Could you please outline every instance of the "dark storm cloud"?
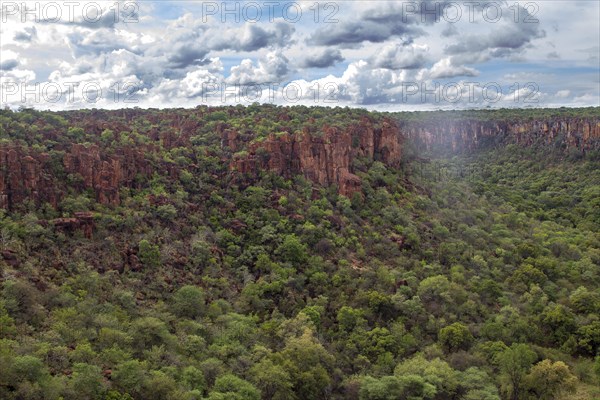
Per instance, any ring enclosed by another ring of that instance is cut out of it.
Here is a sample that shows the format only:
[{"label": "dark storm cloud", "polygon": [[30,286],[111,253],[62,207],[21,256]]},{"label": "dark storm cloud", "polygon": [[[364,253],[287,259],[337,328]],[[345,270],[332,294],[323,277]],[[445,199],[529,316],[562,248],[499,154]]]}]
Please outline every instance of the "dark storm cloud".
[{"label": "dark storm cloud", "polygon": [[334,65],[338,62],[344,61],[340,50],[336,49],[328,48],[320,52],[314,53],[308,55],[300,62],[300,66],[304,68],[325,68],[330,67]]},{"label": "dark storm cloud", "polygon": [[398,35],[408,34],[412,36],[419,36],[423,31],[407,25],[399,24],[395,26],[390,26],[370,21],[352,21],[328,26],[318,29],[314,34],[309,37],[308,42],[310,44],[326,46],[339,45],[355,45],[366,41],[376,43],[380,43]]}]

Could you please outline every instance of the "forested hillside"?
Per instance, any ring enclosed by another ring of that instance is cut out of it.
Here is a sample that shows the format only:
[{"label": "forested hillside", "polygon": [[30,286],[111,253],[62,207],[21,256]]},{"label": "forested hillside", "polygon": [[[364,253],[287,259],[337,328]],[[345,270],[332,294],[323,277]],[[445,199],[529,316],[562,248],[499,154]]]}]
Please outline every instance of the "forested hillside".
[{"label": "forested hillside", "polygon": [[212,400],[311,399],[409,400],[592,399],[600,397],[600,109],[510,110],[451,113],[370,113],[360,109],[254,106],[191,109],[46,112],[0,110],[0,399],[208,399]]}]

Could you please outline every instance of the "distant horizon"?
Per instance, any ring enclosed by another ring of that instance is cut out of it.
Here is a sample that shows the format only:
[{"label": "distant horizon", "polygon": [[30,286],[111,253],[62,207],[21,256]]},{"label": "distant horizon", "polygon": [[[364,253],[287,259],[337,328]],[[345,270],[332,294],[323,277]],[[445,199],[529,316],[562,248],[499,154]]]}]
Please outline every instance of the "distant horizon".
[{"label": "distant horizon", "polygon": [[188,107],[177,106],[157,107],[142,107],[138,106],[115,108],[93,108],[87,107],[68,109],[56,110],[22,106],[13,108],[6,106],[1,108],[4,110],[8,109],[13,112],[20,112],[30,110],[38,112],[57,112],[98,111],[109,111],[140,110],[144,111],[153,110],[158,110],[162,111],[169,110],[186,110],[198,108],[226,108],[260,106],[273,106],[283,108],[303,107],[328,109],[343,108],[357,109],[369,112],[386,113],[407,113],[430,112],[461,112],[500,111],[504,110],[509,111],[517,111],[554,110],[567,109],[571,110],[584,109],[598,109],[600,113],[600,105],[578,106],[571,105],[561,106],[556,105],[552,106],[536,107],[500,107],[496,108],[490,107],[473,108],[437,109],[390,110],[386,109],[370,109],[363,106],[341,105],[334,106],[295,104],[284,104],[259,103],[255,104],[234,104],[214,105],[200,104]]}]

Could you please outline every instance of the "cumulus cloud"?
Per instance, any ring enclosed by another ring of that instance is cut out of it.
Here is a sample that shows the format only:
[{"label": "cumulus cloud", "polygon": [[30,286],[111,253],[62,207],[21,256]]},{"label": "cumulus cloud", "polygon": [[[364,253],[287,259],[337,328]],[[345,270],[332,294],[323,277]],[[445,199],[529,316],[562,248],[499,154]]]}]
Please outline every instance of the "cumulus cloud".
[{"label": "cumulus cloud", "polygon": [[396,69],[416,69],[421,68],[426,64],[427,60],[428,46],[426,45],[408,44],[396,42],[387,44],[379,48],[371,58],[370,62],[375,68]]},{"label": "cumulus cloud", "polygon": [[455,24],[449,23],[448,23],[441,33],[441,36],[445,38],[455,36],[459,34],[458,28],[457,28]]},{"label": "cumulus cloud", "polygon": [[[126,24],[123,17],[133,17],[122,7],[118,18],[102,2],[103,15],[97,22],[85,21],[79,12],[73,22],[54,23],[50,21],[20,23],[20,15],[10,15],[8,24],[0,24],[3,51],[0,61],[0,78],[2,82],[38,79],[40,83],[97,82],[104,89],[134,82],[126,92],[134,93],[151,105],[189,105],[203,101],[206,87],[212,85],[242,85],[293,82],[304,88],[303,100],[314,105],[314,87],[321,86],[321,100],[334,94],[345,105],[366,105],[403,104],[407,84],[433,85],[436,79],[471,77],[480,75],[511,85],[515,82],[537,82],[546,94],[539,101],[554,98],[564,102],[597,100],[598,82],[592,72],[579,70],[552,70],[553,66],[562,65],[581,67],[597,66],[600,40],[593,34],[589,16],[582,16],[586,24],[571,23],[575,10],[562,19],[561,8],[553,5],[540,5],[539,22],[523,22],[533,18],[524,7],[518,7],[520,21],[514,22],[515,8],[509,3],[493,3],[502,7],[502,18],[496,23],[482,20],[481,15],[485,2],[475,8],[476,23],[471,23],[464,3],[458,3],[463,11],[461,22],[451,23],[440,17],[443,7],[450,1],[419,0],[411,2],[371,1],[339,3],[338,23],[327,24],[322,21],[313,24],[314,2],[300,1],[305,17],[296,24],[281,18],[256,22],[222,23],[218,15],[202,19],[195,4],[142,3],[138,24]],[[507,83],[502,80],[524,60],[553,78],[521,76]],[[71,107],[111,105],[108,98],[92,105],[82,103],[81,94]],[[408,99],[416,104],[432,102],[415,95]],[[497,57],[509,61],[498,65],[491,65]],[[111,96],[111,90],[103,90],[104,96]],[[560,34],[556,28],[556,20],[560,20]]]},{"label": "cumulus cloud", "polygon": [[371,21],[354,21],[350,22],[343,22],[339,24],[330,25],[319,29],[307,40],[309,44],[324,46],[358,44],[366,41],[378,43],[382,42],[397,34],[412,32],[409,27],[398,27],[392,30],[390,26],[378,24]]},{"label": "cumulus cloud", "polygon": [[451,78],[461,76],[478,76],[478,71],[472,68],[467,67],[462,65],[455,65],[453,61],[452,57],[447,57],[440,60],[432,66],[429,72],[429,76],[433,79]]},{"label": "cumulus cloud", "polygon": [[325,68],[330,67],[336,64],[336,63],[344,61],[344,59],[339,49],[330,48],[326,48],[319,51],[315,51],[311,52],[304,57],[299,63],[300,67],[307,68]]},{"label": "cumulus cloud", "polygon": [[9,71],[15,68],[19,65],[18,61],[15,59],[7,59],[9,60],[0,61],[0,70],[7,71]]},{"label": "cumulus cloud", "polygon": [[[111,29],[115,28],[118,24],[122,25],[139,22],[140,17],[139,12],[139,3],[135,0],[117,0],[109,2],[99,2],[86,0],[78,2],[56,2],[47,7],[36,3],[32,8],[26,3],[22,3],[22,8],[18,8],[21,13],[31,13],[35,15],[40,24],[60,25],[81,27],[93,30],[106,28]],[[22,17],[27,19],[27,14]]]},{"label": "cumulus cloud", "polygon": [[[287,22],[277,21],[264,28],[255,24],[247,23],[240,26],[227,26],[213,20],[203,21],[187,13],[166,25],[160,37],[156,38],[122,29],[88,29],[78,26],[73,27],[66,35],[66,41],[74,56],[97,55],[123,49],[145,56],[152,62],[161,64],[164,68],[181,69],[202,65],[208,61],[211,52],[220,51],[251,52],[266,48],[280,48],[288,46],[294,42],[292,38],[295,28]],[[100,28],[110,28],[106,24]]]},{"label": "cumulus cloud", "polygon": [[66,35],[65,40],[67,44],[76,58],[87,55],[98,55],[102,53],[107,53],[116,50],[124,49],[134,52],[141,52],[141,43],[140,36],[135,34],[131,34],[125,31],[105,30],[95,30],[91,31],[86,29],[76,28]]},{"label": "cumulus cloud", "polygon": [[[450,55],[480,54],[485,53],[492,57],[507,57],[521,52],[530,45],[533,40],[545,37],[546,33],[529,13],[527,9],[517,5],[521,18],[515,23],[514,16],[508,8],[504,8],[501,19],[493,25],[493,29],[486,29],[487,33],[482,33],[463,35],[459,38],[459,41],[446,47],[446,53]],[[492,23],[487,23],[488,28]],[[527,21],[531,18],[531,22]]]},{"label": "cumulus cloud", "polygon": [[284,47],[291,44],[291,37],[295,30],[291,24],[279,21],[274,24],[270,29],[266,29],[251,23],[245,23],[241,28],[225,29],[221,26],[209,30],[203,38],[207,43],[208,48],[215,50],[254,51],[270,46]]},{"label": "cumulus cloud", "polygon": [[22,30],[16,32],[14,36],[14,40],[18,42],[23,42],[25,43],[33,41],[37,36],[37,31],[34,25],[29,27],[26,27]]},{"label": "cumulus cloud", "polygon": [[409,82],[417,82],[422,78],[420,72],[405,70],[394,70],[372,67],[368,61],[360,60],[349,64],[345,71],[339,76],[330,75],[326,77],[310,81],[304,80],[297,80],[292,83],[301,89],[300,90],[307,102],[314,101],[315,91],[319,91],[321,98],[333,104],[346,104],[371,105],[389,103],[400,103],[402,99],[402,94]]},{"label": "cumulus cloud", "polygon": [[14,69],[20,64],[18,60],[19,58],[19,54],[13,51],[9,50],[0,50],[0,71],[9,71]]},{"label": "cumulus cloud", "polygon": [[265,57],[258,60],[257,65],[251,59],[245,59],[238,65],[231,68],[230,75],[225,81],[230,84],[247,85],[266,83],[279,83],[287,76],[290,71],[289,65],[289,60],[279,51],[273,51],[268,53]]},{"label": "cumulus cloud", "polygon": [[419,25],[424,26],[430,25],[440,21],[445,5],[451,1],[425,0],[416,2],[374,2],[372,6],[359,13],[351,19],[328,25],[317,29],[308,39],[308,44],[325,45],[354,45],[366,42],[380,43],[392,38],[401,36],[412,39],[426,33]]}]

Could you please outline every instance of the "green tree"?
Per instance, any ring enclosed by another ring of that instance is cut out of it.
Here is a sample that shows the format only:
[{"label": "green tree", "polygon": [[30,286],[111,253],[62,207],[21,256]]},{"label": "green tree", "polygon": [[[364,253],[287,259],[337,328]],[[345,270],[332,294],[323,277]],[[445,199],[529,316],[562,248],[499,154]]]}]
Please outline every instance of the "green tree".
[{"label": "green tree", "polygon": [[130,360],[118,365],[112,372],[111,379],[116,387],[118,389],[123,393],[128,393],[135,397],[140,397],[147,382],[148,376],[147,365],[137,360]]},{"label": "green tree", "polygon": [[438,358],[432,360],[428,360],[420,354],[404,361],[396,366],[394,370],[394,375],[399,377],[411,375],[416,375],[422,377],[426,383],[433,385],[436,389],[436,395],[439,398],[452,398],[457,395],[459,388],[459,374],[446,362]]},{"label": "green tree", "polygon": [[378,379],[368,376],[362,379],[359,395],[359,400],[388,400],[409,399],[420,400],[433,399],[437,391],[435,386],[427,382],[423,377],[416,375],[405,375],[401,376],[385,376]]},{"label": "green tree", "polygon": [[575,317],[571,311],[565,306],[558,304],[559,305],[554,304],[547,307],[541,314],[541,322],[546,334],[551,338],[553,343],[557,345],[560,345],[566,341],[575,331],[577,326],[575,322]]},{"label": "green tree", "polygon": [[310,329],[305,328],[303,334],[299,337],[293,337],[288,340],[283,350],[275,355],[275,359],[279,365],[290,374],[291,381],[293,385],[293,391],[299,399],[308,400],[314,400],[321,399],[327,396],[330,390],[331,380],[330,372],[333,365],[334,359],[316,339]]},{"label": "green tree", "polygon": [[204,291],[200,288],[195,286],[187,285],[177,290],[173,296],[172,301],[172,309],[177,316],[187,318],[196,318],[203,314],[205,306]]},{"label": "green tree", "polygon": [[525,378],[525,386],[534,394],[536,399],[543,400],[553,400],[562,397],[563,394],[571,393],[575,393],[577,384],[577,379],[569,370],[568,366],[561,361],[553,362],[551,360],[545,359],[532,367],[530,372]]},{"label": "green tree", "polygon": [[282,244],[277,248],[277,253],[281,256],[284,261],[290,262],[293,264],[298,265],[306,261],[308,257],[307,250],[307,246],[301,242],[297,236],[293,235],[287,235],[284,239]]},{"label": "green tree", "polygon": [[580,352],[592,356],[597,354],[600,349],[600,321],[594,321],[589,324],[584,325],[578,328],[576,333],[577,343]]},{"label": "green tree", "polygon": [[473,341],[473,337],[467,326],[459,322],[457,322],[443,328],[439,331],[438,338],[439,342],[446,351],[451,352],[459,350],[468,350]]},{"label": "green tree", "polygon": [[249,382],[231,374],[227,374],[217,378],[212,390],[208,396],[208,400],[260,400],[261,396],[260,391]]},{"label": "green tree", "polygon": [[362,325],[365,321],[363,317],[364,311],[360,309],[356,309],[348,306],[343,306],[338,310],[337,316],[338,326],[340,330],[348,332],[352,330],[357,326]]},{"label": "green tree", "polygon": [[139,258],[144,265],[149,267],[156,268],[160,266],[161,262],[161,254],[158,245],[152,245],[148,240],[144,239],[139,242]]},{"label": "green tree", "polygon": [[591,292],[586,288],[581,286],[573,292],[569,298],[572,307],[576,312],[581,313],[590,313],[597,312],[600,308],[600,296],[595,292]]},{"label": "green tree", "polygon": [[295,394],[292,390],[293,386],[290,375],[281,365],[278,365],[268,358],[264,359],[253,365],[249,372],[251,381],[261,390],[262,398],[268,400],[292,400],[297,398]]},{"label": "green tree", "polygon": [[498,364],[501,376],[501,388],[508,395],[511,400],[518,400],[523,388],[523,381],[531,366],[536,358],[536,354],[530,349],[528,345],[519,343],[515,343],[501,353],[496,356],[496,363]]},{"label": "green tree", "polygon": [[500,398],[497,387],[489,375],[482,369],[475,367],[470,367],[461,373],[461,385],[464,389],[464,400],[500,400]]},{"label": "green tree", "polygon": [[202,393],[206,388],[206,381],[203,372],[199,369],[191,365],[183,368],[181,375],[181,382],[186,389],[191,390],[198,390]]},{"label": "green tree", "polygon": [[167,325],[162,321],[154,317],[143,317],[135,320],[131,326],[131,335],[134,348],[140,353],[150,349],[154,346],[159,346],[162,344],[171,344],[173,340],[173,336],[169,332]]},{"label": "green tree", "polygon": [[97,366],[84,363],[77,363],[73,365],[73,373],[71,379],[70,386],[74,395],[73,399],[91,400],[100,398],[107,388],[103,378],[101,369]]}]

